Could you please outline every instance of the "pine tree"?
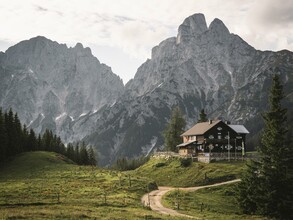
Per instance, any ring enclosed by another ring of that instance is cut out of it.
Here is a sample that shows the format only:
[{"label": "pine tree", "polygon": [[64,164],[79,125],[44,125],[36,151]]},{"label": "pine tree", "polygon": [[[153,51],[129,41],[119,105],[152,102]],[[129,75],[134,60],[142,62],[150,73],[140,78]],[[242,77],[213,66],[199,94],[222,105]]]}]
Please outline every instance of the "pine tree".
[{"label": "pine tree", "polygon": [[4,116],[2,112],[2,110],[0,107],[0,163],[7,159],[7,154],[6,154],[8,146],[7,134],[6,131],[5,127]]},{"label": "pine tree", "polygon": [[90,146],[88,151],[89,159],[89,164],[93,166],[96,166],[97,162],[95,154],[92,146]]},{"label": "pine tree", "polygon": [[253,166],[248,167],[247,171],[239,185],[239,195],[238,200],[242,209],[246,212],[251,213],[255,213],[280,219],[292,219],[293,207],[293,202],[292,187],[293,183],[292,176],[292,144],[291,147],[286,142],[286,109],[282,107],[281,102],[284,97],[283,89],[278,75],[273,75],[273,82],[269,97],[269,111],[264,113],[263,116],[265,126],[262,134],[261,145],[258,149],[260,156],[259,162],[254,162]]},{"label": "pine tree", "polygon": [[16,154],[22,152],[23,152],[22,133],[23,135],[22,130],[22,126],[17,114],[17,113],[14,114],[13,125],[15,134],[14,135],[14,139],[13,141],[15,146],[15,150]]},{"label": "pine tree", "polygon": [[89,156],[87,151],[86,146],[84,142],[83,141],[80,149],[80,164],[83,165],[88,165],[90,164],[89,160]]},{"label": "pine tree", "polygon": [[6,132],[7,134],[7,156],[12,156],[18,153],[17,150],[17,148],[15,144],[14,139],[16,135],[16,130],[14,126],[14,115],[12,111],[12,109],[10,109],[8,113],[6,111],[4,115],[4,116]]},{"label": "pine tree", "polygon": [[35,133],[33,129],[30,129],[29,135],[27,140],[28,142],[28,149],[31,151],[36,151],[37,149],[37,139]]},{"label": "pine tree", "polygon": [[37,150],[40,150],[38,151],[43,150],[44,146],[43,148],[42,141],[42,139],[40,134],[39,133],[37,140]]},{"label": "pine tree", "polygon": [[207,115],[204,110],[203,108],[200,113],[198,122],[200,123],[201,122],[207,122],[208,121],[207,116]]},{"label": "pine tree", "polygon": [[73,161],[74,161],[75,155],[74,148],[72,144],[70,142],[67,146],[66,151],[66,156]]},{"label": "pine tree", "polygon": [[81,160],[80,153],[79,143],[78,142],[75,146],[74,151],[74,157],[73,161],[78,164],[81,164]]},{"label": "pine tree", "polygon": [[178,106],[172,112],[171,120],[167,126],[167,127],[163,133],[165,144],[165,149],[171,151],[177,151],[177,150],[176,146],[182,142],[182,138],[180,136],[184,131],[186,124],[185,120]]}]

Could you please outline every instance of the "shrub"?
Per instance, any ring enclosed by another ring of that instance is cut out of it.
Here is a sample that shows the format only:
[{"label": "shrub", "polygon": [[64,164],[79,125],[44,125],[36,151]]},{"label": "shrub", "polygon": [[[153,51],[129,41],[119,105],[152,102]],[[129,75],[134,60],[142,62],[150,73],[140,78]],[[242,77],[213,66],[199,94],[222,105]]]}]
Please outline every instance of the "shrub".
[{"label": "shrub", "polygon": [[160,168],[158,167],[162,167],[166,165],[166,163],[160,162],[156,164],[155,163],[155,167]]},{"label": "shrub", "polygon": [[151,191],[159,189],[158,188],[158,186],[156,182],[149,182],[148,185],[148,190]]},{"label": "shrub", "polygon": [[181,158],[180,161],[182,167],[189,167],[192,163],[192,159],[190,158]]}]

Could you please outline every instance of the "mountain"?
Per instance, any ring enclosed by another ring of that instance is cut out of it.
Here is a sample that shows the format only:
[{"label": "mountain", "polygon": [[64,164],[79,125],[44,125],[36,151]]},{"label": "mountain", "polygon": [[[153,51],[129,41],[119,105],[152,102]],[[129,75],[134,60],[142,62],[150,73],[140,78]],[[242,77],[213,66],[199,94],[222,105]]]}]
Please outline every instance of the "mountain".
[{"label": "mountain", "polygon": [[220,19],[214,19],[208,27],[203,14],[194,14],[184,20],[178,29],[177,37],[168,38],[152,49],[152,56],[138,68],[136,76],[124,86],[120,78],[113,73],[109,67],[99,62],[91,53],[90,48],[84,48],[79,42],[73,49],[42,37],[37,37],[20,43],[10,48],[4,53],[0,53],[0,105],[5,109],[12,107],[19,115],[20,119],[38,132],[42,132],[45,128],[49,128],[56,132],[66,142],[77,140],[82,140],[95,146],[101,165],[111,164],[118,158],[145,155],[162,147],[163,143],[162,132],[165,128],[173,108],[178,105],[185,114],[188,129],[197,121],[200,110],[204,108],[208,114],[208,118],[218,118],[228,120],[236,124],[245,124],[251,133],[250,139],[254,139],[262,127],[261,113],[267,108],[268,90],[271,84],[271,74],[280,73],[286,95],[285,105],[293,112],[293,53],[286,50],[277,52],[256,50],[237,35],[231,33]]},{"label": "mountain", "polygon": [[83,116],[97,111],[105,105],[114,103],[125,89],[121,79],[111,71],[111,68],[101,63],[92,54],[90,48],[83,48],[82,44],[78,43],[72,49],[63,44],[59,44],[43,37],[39,36],[29,40],[23,41],[10,48],[4,53],[0,53],[0,105],[5,109],[12,108],[18,115],[21,121],[38,132],[42,132],[47,128],[52,130],[62,137],[64,141],[72,141],[80,138],[87,134],[87,129],[83,129],[81,133],[74,133],[72,128]]},{"label": "mountain", "polygon": [[203,107],[211,118],[221,118],[229,120],[236,124],[245,124],[252,134],[257,134],[262,126],[260,118],[260,112],[264,111],[267,106],[267,96],[271,81],[271,74],[275,72],[279,73],[285,86],[288,107],[292,110],[293,86],[293,53],[285,50],[280,52],[260,51],[255,49],[238,36],[230,33],[226,26],[218,19],[214,20],[208,27],[203,14],[195,14],[185,19],[179,27],[177,36],[165,40],[152,49],[152,57],[139,67],[134,78],[126,84],[124,94],[114,105],[103,110],[96,122],[96,132],[88,136],[83,140],[96,146],[100,154],[100,159],[103,164],[113,163],[117,158],[126,156],[131,157],[147,153],[163,146],[162,133],[169,119],[173,106],[179,106],[185,115],[187,122],[187,127],[191,127],[197,120],[200,111]]}]

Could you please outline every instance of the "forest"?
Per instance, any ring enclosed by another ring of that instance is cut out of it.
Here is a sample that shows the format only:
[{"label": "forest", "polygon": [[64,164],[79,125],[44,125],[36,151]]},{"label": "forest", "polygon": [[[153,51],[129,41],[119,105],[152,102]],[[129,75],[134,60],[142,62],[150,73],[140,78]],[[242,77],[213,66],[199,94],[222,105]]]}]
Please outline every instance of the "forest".
[{"label": "forest", "polygon": [[22,125],[16,112],[15,114],[11,108],[8,112],[3,112],[0,107],[0,164],[2,164],[10,158],[16,155],[24,152],[35,151],[46,151],[59,153],[67,157],[76,163],[80,165],[90,165],[95,166],[97,162],[95,154],[92,146],[87,147],[84,142],[73,144],[69,143],[66,148],[65,145],[62,141],[60,137],[55,134],[50,130],[47,129],[43,134],[38,134],[32,129],[28,129],[25,124]]}]

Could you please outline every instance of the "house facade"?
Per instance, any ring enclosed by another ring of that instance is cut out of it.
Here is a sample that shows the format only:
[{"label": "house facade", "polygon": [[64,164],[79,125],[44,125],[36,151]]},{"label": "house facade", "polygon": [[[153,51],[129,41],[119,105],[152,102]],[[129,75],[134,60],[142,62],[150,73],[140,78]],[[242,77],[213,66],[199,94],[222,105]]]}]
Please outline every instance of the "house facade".
[{"label": "house facade", "polygon": [[232,125],[226,122],[219,120],[210,120],[207,122],[197,123],[191,128],[182,134],[181,136],[183,139],[183,143],[177,145],[179,155],[184,156],[191,156],[196,157],[200,160],[204,160],[208,157],[208,161],[203,162],[208,162],[213,159],[212,156],[214,156],[214,159],[226,158],[227,159],[239,157],[244,154],[245,150],[245,141],[246,135],[250,132],[242,125]]}]

